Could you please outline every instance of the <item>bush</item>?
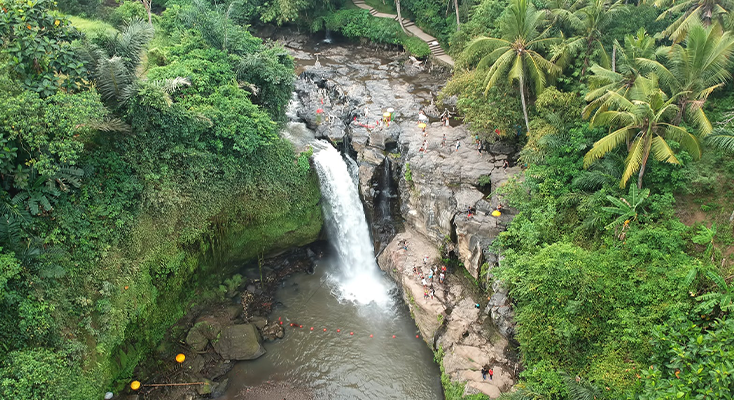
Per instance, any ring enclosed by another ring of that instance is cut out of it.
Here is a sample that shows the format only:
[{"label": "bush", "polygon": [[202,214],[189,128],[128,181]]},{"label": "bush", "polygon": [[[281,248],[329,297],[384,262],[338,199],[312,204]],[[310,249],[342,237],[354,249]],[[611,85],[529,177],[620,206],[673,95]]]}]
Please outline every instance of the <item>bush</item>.
[{"label": "bush", "polygon": [[135,19],[146,20],[148,16],[145,7],[138,1],[127,0],[114,9],[108,16],[107,21],[115,27],[119,28],[128,22]]},{"label": "bush", "polygon": [[421,39],[417,37],[411,36],[405,36],[401,41],[401,43],[407,52],[417,58],[422,59],[428,57],[431,53],[430,49],[427,43]]}]

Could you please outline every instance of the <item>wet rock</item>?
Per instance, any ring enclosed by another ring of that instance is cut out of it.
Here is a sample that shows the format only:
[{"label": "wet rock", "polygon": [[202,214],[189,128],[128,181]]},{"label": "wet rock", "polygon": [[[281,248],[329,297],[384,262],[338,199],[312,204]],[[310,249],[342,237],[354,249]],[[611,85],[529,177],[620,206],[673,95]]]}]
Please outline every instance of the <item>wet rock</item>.
[{"label": "wet rock", "polygon": [[212,382],[208,380],[205,380],[204,383],[205,384],[197,385],[196,390],[199,395],[207,395],[212,393]]},{"label": "wet rock", "polygon": [[225,379],[218,383],[214,383],[213,386],[211,393],[211,397],[213,398],[217,398],[224,395],[228,386],[228,378]]},{"label": "wet rock", "polygon": [[507,338],[511,338],[514,336],[516,324],[514,317],[514,311],[506,288],[498,282],[494,282],[492,286],[495,293],[491,297],[487,306],[489,312],[494,323],[502,335]]},{"label": "wet rock", "polygon": [[261,330],[266,326],[268,322],[266,318],[257,316],[259,317],[252,317],[249,322],[249,323],[254,324],[257,328]]},{"label": "wet rock", "polygon": [[203,351],[206,347],[210,340],[215,339],[221,330],[221,325],[213,316],[200,318],[189,331],[185,340],[190,347],[196,351]]},{"label": "wet rock", "polygon": [[261,329],[261,333],[264,340],[271,341],[278,339],[283,338],[284,334],[284,329],[280,324],[274,321],[269,324],[265,326]]},{"label": "wet rock", "polygon": [[261,343],[261,337],[254,325],[250,324],[240,324],[225,327],[222,329],[218,340],[212,342],[216,352],[225,360],[250,360],[255,359],[265,354],[265,350]]}]

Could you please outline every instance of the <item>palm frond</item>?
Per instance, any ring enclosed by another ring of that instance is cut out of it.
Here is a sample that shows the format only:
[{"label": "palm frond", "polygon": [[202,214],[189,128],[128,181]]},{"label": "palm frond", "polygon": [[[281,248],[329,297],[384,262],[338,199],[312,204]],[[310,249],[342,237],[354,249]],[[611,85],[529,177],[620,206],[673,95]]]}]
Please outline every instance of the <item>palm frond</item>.
[{"label": "palm frond", "polygon": [[651,151],[653,155],[656,160],[674,164],[680,164],[673,151],[661,136],[657,136],[652,139],[651,144]]},{"label": "palm frond", "polygon": [[729,152],[734,152],[734,135],[730,132],[717,132],[705,138],[705,143],[709,146],[723,150]]},{"label": "palm frond", "polygon": [[620,187],[625,188],[630,177],[634,174],[639,171],[642,165],[643,159],[644,145],[642,144],[643,138],[639,138],[634,141],[632,145],[629,153],[625,161],[626,166],[624,171],[620,180]]}]

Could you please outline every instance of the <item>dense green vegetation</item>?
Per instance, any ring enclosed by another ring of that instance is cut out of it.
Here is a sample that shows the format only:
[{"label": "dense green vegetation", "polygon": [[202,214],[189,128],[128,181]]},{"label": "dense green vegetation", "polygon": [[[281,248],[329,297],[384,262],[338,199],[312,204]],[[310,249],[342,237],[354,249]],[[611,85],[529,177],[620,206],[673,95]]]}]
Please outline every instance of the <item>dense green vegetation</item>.
[{"label": "dense green vegetation", "polygon": [[458,96],[458,107],[474,130],[488,140],[511,140],[522,146],[519,163],[525,167],[523,178],[499,189],[504,201],[520,213],[492,246],[505,259],[490,273],[507,284],[516,307],[517,337],[524,366],[517,392],[506,397],[521,399],[699,399],[730,398],[734,391],[732,342],[731,256],[734,234],[730,220],[734,170],[731,148],[731,109],[732,34],[718,7],[730,10],[730,3],[716,2],[714,14],[707,12],[712,3],[689,1],[669,8],[657,3],[660,8],[603,0],[574,2],[483,1],[474,8],[463,32],[451,36],[459,70],[445,88],[440,99]]},{"label": "dense green vegetation", "polygon": [[2,176],[0,234],[0,399],[92,399],[127,382],[136,366],[162,338],[165,331],[188,309],[189,301],[215,295],[216,279],[233,261],[254,259],[257,255],[315,240],[321,229],[318,182],[305,154],[299,156],[276,134],[293,86],[293,61],[281,47],[263,43],[213,5],[180,2],[173,4],[150,26],[136,3],[121,6],[108,20],[120,31],[100,23],[77,18],[84,35],[47,0],[4,0],[0,22],[0,128]]}]

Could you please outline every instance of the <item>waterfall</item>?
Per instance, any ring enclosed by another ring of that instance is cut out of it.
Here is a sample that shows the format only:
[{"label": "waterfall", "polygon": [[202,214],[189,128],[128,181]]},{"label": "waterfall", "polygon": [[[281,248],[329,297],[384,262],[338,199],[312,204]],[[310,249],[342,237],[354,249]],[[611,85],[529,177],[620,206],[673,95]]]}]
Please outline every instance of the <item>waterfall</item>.
[{"label": "waterfall", "polygon": [[362,304],[375,303],[383,307],[390,302],[387,283],[380,273],[374,257],[374,253],[362,204],[358,194],[357,186],[348,169],[347,165],[339,152],[330,145],[321,142],[315,144],[314,160],[320,180],[322,193],[325,219],[329,236],[337,251],[341,265],[339,269],[341,276],[334,277],[341,298]]}]

